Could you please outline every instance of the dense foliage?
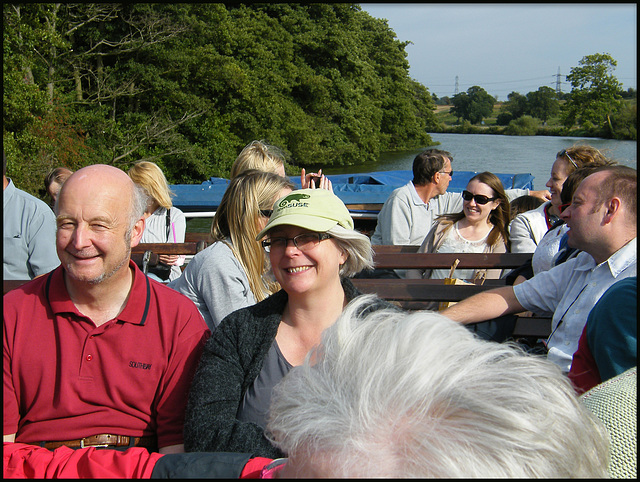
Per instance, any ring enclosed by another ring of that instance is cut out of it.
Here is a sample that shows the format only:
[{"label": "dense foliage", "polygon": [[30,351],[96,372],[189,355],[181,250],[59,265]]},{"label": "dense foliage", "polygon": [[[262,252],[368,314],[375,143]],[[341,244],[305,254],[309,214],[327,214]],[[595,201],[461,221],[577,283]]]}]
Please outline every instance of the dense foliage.
[{"label": "dense foliage", "polygon": [[[552,116],[558,113],[560,109],[560,105],[555,90],[547,86],[542,86],[536,91],[528,92],[525,96],[517,92],[511,92],[508,96],[508,100],[504,106],[504,112],[498,115],[496,122],[499,125],[508,125],[512,122],[524,116],[527,116],[539,119],[545,122]],[[523,121],[530,125],[530,121]]]},{"label": "dense foliage", "polygon": [[158,162],[172,183],[198,183],[211,176],[225,176],[241,148],[253,139],[263,139],[283,149],[292,165],[310,167],[354,165],[377,159],[379,151],[426,146],[432,143],[427,132],[435,126],[433,98],[426,88],[409,77],[404,42],[399,42],[385,20],[373,18],[355,4],[233,4],[211,3],[175,4],[99,4],[34,3],[3,5],[4,148],[8,158],[8,173],[19,187],[35,194],[42,191],[42,179],[49,169],[63,165],[72,169],[98,162],[125,168],[142,159]]},{"label": "dense foliage", "polygon": [[454,115],[460,119],[466,120],[474,124],[478,124],[492,113],[494,103],[496,102],[496,99],[486,92],[482,87],[476,86],[472,86],[466,92],[462,92],[453,96],[451,100],[453,106],[450,111]]},{"label": "dense foliage", "polygon": [[620,93],[621,84],[613,74],[617,63],[609,54],[594,54],[586,56],[579,62],[580,66],[571,68],[571,73],[566,77],[572,86],[571,94],[562,110],[562,118],[565,126],[570,127],[577,123],[588,128],[596,127],[607,129],[610,133],[614,132],[610,117],[622,106]]}]

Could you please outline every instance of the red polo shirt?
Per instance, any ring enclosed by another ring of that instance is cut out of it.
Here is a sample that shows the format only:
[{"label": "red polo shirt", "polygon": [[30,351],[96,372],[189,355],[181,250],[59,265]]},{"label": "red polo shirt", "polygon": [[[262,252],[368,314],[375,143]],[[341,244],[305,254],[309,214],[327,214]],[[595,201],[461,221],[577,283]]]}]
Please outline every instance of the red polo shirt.
[{"label": "red polo shirt", "polygon": [[65,286],[61,267],[6,294],[3,301],[4,323],[3,341],[4,399],[3,434],[16,433],[16,441],[27,443],[43,441],[71,440],[102,433],[133,436],[157,435],[159,447],[183,443],[183,419],[191,380],[210,331],[193,303],[183,295],[146,277],[134,263],[129,262],[134,274],[133,287],[125,308],[116,318],[98,327],[88,318],[80,313],[70,299]]}]

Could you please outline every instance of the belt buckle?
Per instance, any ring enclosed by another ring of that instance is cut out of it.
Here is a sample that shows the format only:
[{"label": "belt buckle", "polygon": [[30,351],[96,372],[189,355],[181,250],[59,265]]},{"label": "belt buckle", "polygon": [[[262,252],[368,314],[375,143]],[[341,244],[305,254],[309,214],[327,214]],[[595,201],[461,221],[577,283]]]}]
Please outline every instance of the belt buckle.
[{"label": "belt buckle", "polygon": [[[87,447],[96,447],[105,448],[109,446],[109,444],[97,444],[95,445],[90,445]],[[83,437],[81,440],[80,438],[80,446],[81,448],[85,448],[84,439]]]}]

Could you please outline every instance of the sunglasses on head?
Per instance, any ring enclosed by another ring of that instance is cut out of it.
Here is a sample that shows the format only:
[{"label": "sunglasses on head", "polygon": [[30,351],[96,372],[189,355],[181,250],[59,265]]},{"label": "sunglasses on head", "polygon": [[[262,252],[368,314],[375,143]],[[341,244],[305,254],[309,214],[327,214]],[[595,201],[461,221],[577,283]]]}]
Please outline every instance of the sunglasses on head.
[{"label": "sunglasses on head", "polygon": [[578,167],[576,163],[570,156],[567,152],[566,149],[564,149],[558,153],[557,157],[565,157],[571,162],[573,166],[577,169]]},{"label": "sunglasses on head", "polygon": [[462,191],[462,196],[465,201],[470,201],[473,199],[475,200],[476,204],[483,205],[488,203],[488,202],[496,200],[498,198],[494,197],[490,198],[484,195],[475,194],[475,195],[470,192],[466,190]]}]

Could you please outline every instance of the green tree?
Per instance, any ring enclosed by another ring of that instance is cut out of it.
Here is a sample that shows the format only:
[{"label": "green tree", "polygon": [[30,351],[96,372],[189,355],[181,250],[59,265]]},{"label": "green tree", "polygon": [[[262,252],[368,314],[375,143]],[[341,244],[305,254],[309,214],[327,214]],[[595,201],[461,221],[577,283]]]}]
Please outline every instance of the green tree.
[{"label": "green tree", "polygon": [[398,40],[385,20],[373,18],[355,4],[292,4],[284,3],[240,4],[206,3],[146,4],[53,3],[4,5],[4,147],[10,151],[9,173],[33,179],[33,193],[47,170],[58,164],[74,168],[100,161],[126,169],[133,163],[143,159],[158,163],[172,183],[200,182],[210,176],[226,176],[239,150],[251,140],[264,139],[283,148],[293,175],[297,166],[354,165],[376,160],[380,150],[423,147],[432,144],[427,132],[436,126],[433,97],[427,88],[410,78],[405,43]]},{"label": "green tree", "polygon": [[555,90],[547,86],[542,86],[536,91],[529,92],[526,97],[527,101],[527,111],[526,113],[545,122],[552,116],[558,113],[560,109]]},{"label": "green tree", "polygon": [[458,123],[461,118],[469,121],[473,124],[478,124],[492,113],[494,104],[496,99],[487,93],[482,87],[476,86],[472,86],[467,91],[453,96],[452,101],[453,106],[449,112],[458,117]]},{"label": "green tree", "polygon": [[571,73],[566,77],[572,86],[570,96],[562,108],[562,122],[568,129],[577,124],[588,129],[596,127],[612,133],[613,129],[611,122],[611,115],[621,106],[621,98],[619,92],[622,85],[612,73],[618,63],[608,53],[599,54],[588,55],[579,61],[580,66],[571,68]]},{"label": "green tree", "polygon": [[466,92],[460,92],[452,97],[451,100],[452,107],[450,109],[450,114],[457,117],[457,123],[460,124],[461,120],[470,120],[471,106],[471,100],[469,96]]},{"label": "green tree", "polygon": [[517,92],[511,92],[508,96],[508,101],[505,103],[504,107],[507,111],[511,113],[513,119],[516,119],[526,114],[527,112],[527,99],[528,98]]}]

